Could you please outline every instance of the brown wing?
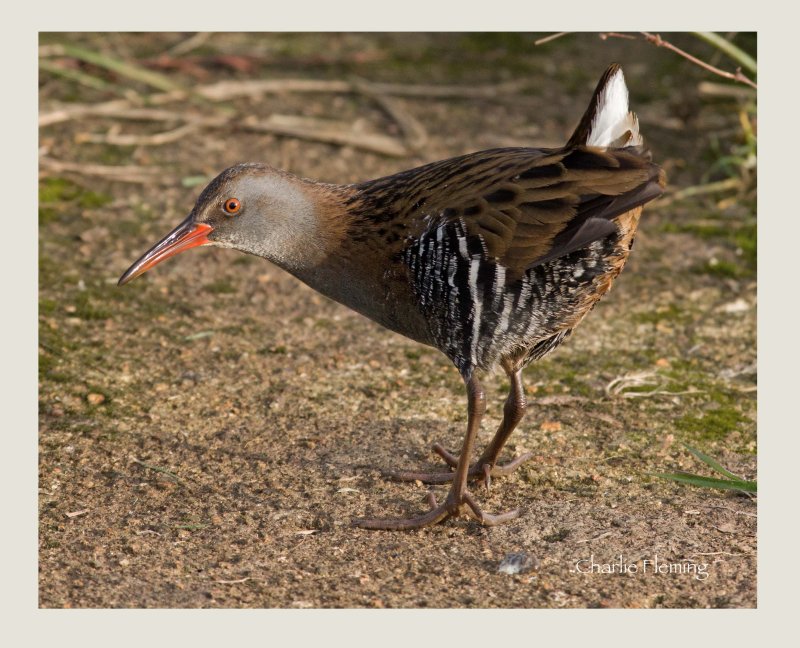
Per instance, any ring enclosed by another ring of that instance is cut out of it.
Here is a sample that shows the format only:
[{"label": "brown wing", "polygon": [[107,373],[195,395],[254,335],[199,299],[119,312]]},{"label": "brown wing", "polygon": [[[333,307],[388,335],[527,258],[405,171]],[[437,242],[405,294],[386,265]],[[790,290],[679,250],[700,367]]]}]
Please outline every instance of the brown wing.
[{"label": "brown wing", "polygon": [[507,277],[520,277],[532,266],[574,251],[615,231],[613,218],[660,195],[664,183],[663,174],[642,148],[604,149],[585,147],[570,147],[556,150],[526,149],[500,149],[485,151],[428,165],[362,186],[362,196],[373,191],[383,195],[382,205],[375,204],[374,220],[390,225],[400,223],[412,237],[445,221],[462,220],[469,236],[478,238],[486,256],[494,258],[508,268]]},{"label": "brown wing", "polygon": [[663,185],[661,170],[635,151],[577,148],[567,152],[541,158],[528,170],[505,180],[497,189],[476,199],[474,205],[481,207],[475,218],[466,219],[468,232],[485,240],[488,255],[496,258],[518,275],[536,264],[568,254],[610,234],[616,229],[612,219],[660,195]]}]

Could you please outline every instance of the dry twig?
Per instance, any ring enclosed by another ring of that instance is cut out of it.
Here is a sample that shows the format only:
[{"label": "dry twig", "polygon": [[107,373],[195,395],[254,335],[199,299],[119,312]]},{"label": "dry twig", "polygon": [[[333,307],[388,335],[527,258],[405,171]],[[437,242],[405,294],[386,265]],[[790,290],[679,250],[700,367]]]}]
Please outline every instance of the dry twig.
[{"label": "dry twig", "polygon": [[[61,107],[51,112],[40,115],[38,122],[40,128],[50,126],[67,121],[88,117],[101,116],[115,117],[121,114],[125,114],[135,109],[146,110],[141,107],[163,105],[175,101],[186,100],[187,94],[182,91],[167,92],[134,99],[120,99],[94,104],[72,104]],[[141,117],[145,120],[149,117]]]},{"label": "dry twig", "polygon": [[534,45],[536,46],[547,43],[562,37],[570,33],[571,32],[558,32],[553,34],[552,34],[534,41]]},{"label": "dry twig", "polygon": [[87,514],[89,511],[89,509],[84,509],[82,510],[81,510],[70,512],[65,513],[65,516],[69,518],[73,518],[81,516]]},{"label": "dry twig", "polygon": [[611,37],[616,38],[631,40],[637,40],[637,38],[633,35],[616,32],[603,32],[599,34],[600,40],[606,40]]},{"label": "dry twig", "polygon": [[[681,391],[672,391],[660,389],[663,384],[662,379],[653,371],[630,372],[622,376],[619,376],[608,383],[605,388],[606,396],[629,398],[645,398],[659,396],[669,396],[690,395],[704,393],[700,390],[692,389]],[[624,390],[646,387],[652,386],[653,390],[643,391],[626,391]]]},{"label": "dry twig", "polygon": [[415,151],[420,151],[428,141],[428,133],[422,124],[402,106],[398,100],[375,90],[374,85],[368,81],[361,79],[353,79],[353,85],[357,90],[374,101],[397,123],[404,135],[405,140],[409,148]]},{"label": "dry twig", "polygon": [[710,82],[708,81],[703,81],[698,84],[698,92],[706,96],[730,98],[746,100],[750,100],[755,97],[755,93],[751,88]]},{"label": "dry twig", "polygon": [[261,132],[292,136],[296,138],[354,147],[386,155],[401,157],[408,154],[406,147],[399,140],[385,135],[370,133],[361,133],[354,131],[351,125],[345,122],[292,115],[273,114],[266,120],[260,121],[253,119],[246,119],[242,125],[244,129],[255,132]]},{"label": "dry twig", "polygon": [[166,52],[169,56],[176,57],[182,56],[204,44],[214,32],[198,32],[185,40],[184,40],[170,48]]},{"label": "dry twig", "polygon": [[[757,84],[741,72],[741,67],[737,68],[735,73],[726,72],[694,56],[663,39],[657,34],[652,34],[648,32],[640,32],[647,41],[659,47],[664,47],[676,53],[697,65],[719,76],[743,83],[753,88],[757,88]],[[712,32],[694,32],[700,37],[735,59],[754,73],[757,65],[753,59],[720,36]],[[637,40],[634,35],[616,32],[603,32],[598,35],[603,41],[611,37],[630,40]],[[561,37],[570,32],[559,32],[535,41],[534,46],[546,43]]]},{"label": "dry twig", "polygon": [[[211,101],[224,101],[242,96],[259,96],[265,94],[288,92],[355,93],[360,91],[353,82],[305,79],[281,79],[275,80],[241,81],[227,81],[195,87],[194,94]],[[159,106],[188,99],[188,92],[181,90],[172,90],[167,92],[133,98],[114,100],[97,104],[71,104],[41,115],[39,119],[39,127],[51,126],[66,121],[92,116],[106,116],[115,117],[137,109],[145,110],[150,106]],[[369,89],[374,94],[432,99],[441,98],[453,98],[498,100],[513,94],[527,86],[527,80],[481,86],[444,86],[412,85],[370,82]],[[149,119],[143,111],[143,119]]]},{"label": "dry twig", "polygon": [[[352,82],[336,80],[294,79],[269,79],[271,80],[226,81],[194,88],[196,93],[212,101],[222,101],[241,96],[258,96],[266,94],[289,92],[356,93],[360,91]],[[474,86],[415,85],[371,82],[370,87],[373,92],[387,95],[426,98],[477,98],[495,100],[514,93],[527,86],[527,80],[518,80],[498,84]]]},{"label": "dry twig", "polygon": [[[473,98],[492,99],[515,92],[528,83],[519,81],[487,86],[438,86],[374,83],[361,80],[339,81],[296,79],[250,81],[227,81],[194,88],[193,94],[211,101],[223,101],[239,96],[257,96],[268,93],[297,92],[360,93],[373,99],[392,117],[402,130],[407,144],[385,135],[356,132],[352,125],[342,122],[276,114],[261,122],[244,120],[243,128],[255,132],[265,132],[354,147],[390,156],[406,156],[412,150],[419,150],[427,141],[428,135],[422,124],[388,95],[427,98]],[[188,93],[182,90],[172,90],[164,93],[111,101],[92,105],[69,105],[41,115],[39,119],[40,128],[72,120],[99,116],[112,118],[169,121],[184,125],[169,131],[145,136],[123,135],[115,133],[82,136],[81,140],[119,145],[158,145],[176,141],[198,126],[213,127],[237,126],[236,116],[190,116],[151,107],[187,99]],[[116,171],[100,173],[98,168],[88,174],[118,177]],[[136,173],[127,181],[142,182]]]},{"label": "dry twig", "polygon": [[715,67],[690,54],[668,42],[664,40],[657,34],[652,34],[648,32],[641,32],[647,41],[659,47],[664,47],[676,53],[697,65],[717,75],[749,85],[753,88],[757,88],[757,84],[750,79],[741,72],[741,68],[737,68],[736,73],[730,73]]},{"label": "dry twig", "polygon": [[741,178],[730,178],[723,180],[700,185],[695,185],[688,187],[667,195],[652,204],[649,208],[651,211],[655,209],[662,209],[677,201],[696,196],[719,193],[726,191],[745,189],[744,184]]},{"label": "dry twig", "polygon": [[170,184],[169,178],[164,174],[163,169],[134,166],[110,166],[70,162],[44,156],[39,158],[39,163],[44,170],[56,173],[70,173],[100,177],[116,181],[143,184]]},{"label": "dry twig", "polygon": [[164,468],[150,464],[140,460],[133,456],[129,456],[130,460],[139,465],[147,469],[166,475],[178,483],[182,482],[181,478],[174,473]]},{"label": "dry twig", "polygon": [[79,134],[76,138],[76,142],[81,143],[86,142],[108,144],[120,146],[157,146],[175,142],[198,129],[201,122],[191,122],[177,128],[149,135],[120,134],[116,132],[110,132],[105,135],[95,134]]}]

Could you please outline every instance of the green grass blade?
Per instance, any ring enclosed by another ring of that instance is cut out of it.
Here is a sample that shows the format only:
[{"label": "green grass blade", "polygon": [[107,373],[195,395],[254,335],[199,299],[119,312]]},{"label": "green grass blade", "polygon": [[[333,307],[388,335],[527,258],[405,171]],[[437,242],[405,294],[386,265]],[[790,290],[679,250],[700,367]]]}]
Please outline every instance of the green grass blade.
[{"label": "green grass blade", "polygon": [[733,474],[712,458],[705,454],[691,447],[684,443],[683,446],[696,457],[717,472],[731,479],[741,481],[747,481],[740,476]]},{"label": "green grass blade", "polygon": [[757,64],[755,59],[728,40],[714,32],[694,32],[698,37],[720,50],[733,59],[740,65],[755,75],[757,72]]},{"label": "green grass blade", "polygon": [[74,81],[88,87],[102,91],[113,89],[111,85],[105,81],[96,77],[77,70],[63,67],[52,63],[45,59],[39,60],[39,68],[54,75],[56,75],[71,81]]},{"label": "green grass blade", "polygon": [[215,332],[212,330],[206,330],[208,331],[203,331],[183,337],[185,341],[191,341],[207,337],[211,337]]},{"label": "green grass blade", "polygon": [[757,482],[753,481],[718,479],[718,478],[704,477],[687,473],[648,473],[653,476],[699,487],[742,491],[750,493],[757,493]]},{"label": "green grass blade", "polygon": [[140,82],[163,91],[184,90],[181,86],[163,75],[146,69],[132,63],[122,61],[96,52],[72,45],[64,44],[63,49],[65,55],[99,66],[132,80]]}]

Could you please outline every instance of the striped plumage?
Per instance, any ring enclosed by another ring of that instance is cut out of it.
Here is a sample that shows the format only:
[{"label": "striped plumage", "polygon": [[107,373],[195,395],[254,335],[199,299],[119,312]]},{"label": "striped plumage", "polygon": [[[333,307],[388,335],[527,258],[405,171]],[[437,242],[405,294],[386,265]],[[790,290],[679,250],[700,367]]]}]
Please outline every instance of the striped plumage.
[{"label": "striped plumage", "polygon": [[[456,471],[440,473],[391,473],[396,477],[433,483],[454,482],[445,502],[422,516],[406,520],[361,520],[356,523],[367,528],[409,529],[437,522],[458,513],[465,504],[486,525],[514,518],[516,512],[494,517],[481,511],[467,487],[468,478],[507,474],[528,457],[520,457],[503,467],[496,463],[501,449],[526,410],[521,368],[557,348],[608,290],[628,258],[643,205],[662,193],[665,177],[645,148],[635,115],[628,110],[627,90],[621,70],[614,64],[604,74],[581,121],[565,147],[558,149],[514,148],[493,149],[453,158],[355,185],[332,185],[301,179],[263,164],[243,164],[226,170],[203,191],[189,217],[131,267],[119,281],[125,283],[162,260],[189,247],[209,244],[236,249],[272,260],[314,288],[394,331],[442,350],[458,368],[467,387],[469,421],[460,456],[454,456],[439,446],[433,448]],[[486,402],[478,375],[500,365],[512,382],[500,428],[477,460],[471,464],[474,443]]]},{"label": "striped plumage", "polygon": [[[459,157],[359,185],[350,200],[357,208],[349,240],[372,239],[386,257],[385,265],[402,264],[429,329],[429,342],[447,354],[468,381],[475,369],[488,370],[501,358],[522,352],[555,337],[562,340],[597,299],[608,289],[609,280],[620,271],[628,252],[625,228],[635,229],[635,222],[620,224],[612,220],[661,193],[660,171],[640,147],[606,152],[581,146],[565,150],[499,149]],[[404,334],[401,321],[388,325]]]},{"label": "striped plumage", "polygon": [[407,249],[403,257],[411,271],[420,308],[429,323],[433,343],[450,358],[467,381],[475,370],[489,370],[503,357],[525,354],[524,364],[545,354],[541,349],[553,350],[572,330],[563,320],[575,318],[573,305],[579,292],[591,293],[593,278],[611,269],[604,259],[604,243],[592,243],[589,248],[571,254],[565,259],[558,259],[532,268],[516,281],[507,281],[507,267],[485,254],[474,238],[468,239],[462,222],[441,224],[433,231],[426,232]]}]

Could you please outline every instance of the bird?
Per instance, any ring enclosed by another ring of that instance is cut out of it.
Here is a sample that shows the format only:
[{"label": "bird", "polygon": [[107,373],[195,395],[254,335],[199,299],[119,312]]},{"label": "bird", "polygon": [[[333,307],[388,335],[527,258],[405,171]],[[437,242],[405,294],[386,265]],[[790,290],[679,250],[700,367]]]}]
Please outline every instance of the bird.
[{"label": "bird", "polygon": [[[488,527],[519,517],[519,509],[493,515],[482,510],[469,484],[509,474],[531,457],[528,452],[504,464],[498,462],[504,445],[527,411],[522,370],[559,347],[612,285],[629,257],[643,206],[663,193],[667,179],[640,135],[638,118],[629,108],[628,91],[622,69],[616,62],[605,70],[571,138],[560,148],[507,147],[478,151],[355,184],[330,184],[302,178],[260,162],[241,163],[224,170],[204,188],[188,216],[125,271],[118,282],[121,286],[177,253],[202,245],[230,248],[269,260],[319,292],[395,332],[443,352],[456,367],[466,387],[468,421],[458,456],[436,443],[432,448],[448,466],[440,472],[391,471],[385,474],[393,479],[452,485],[441,505],[429,491],[429,510],[408,518],[357,518],[352,524],[366,529],[405,530],[426,527],[466,513]],[[508,375],[510,387],[497,433],[474,461],[476,438],[487,405],[482,380],[499,367]]]}]

